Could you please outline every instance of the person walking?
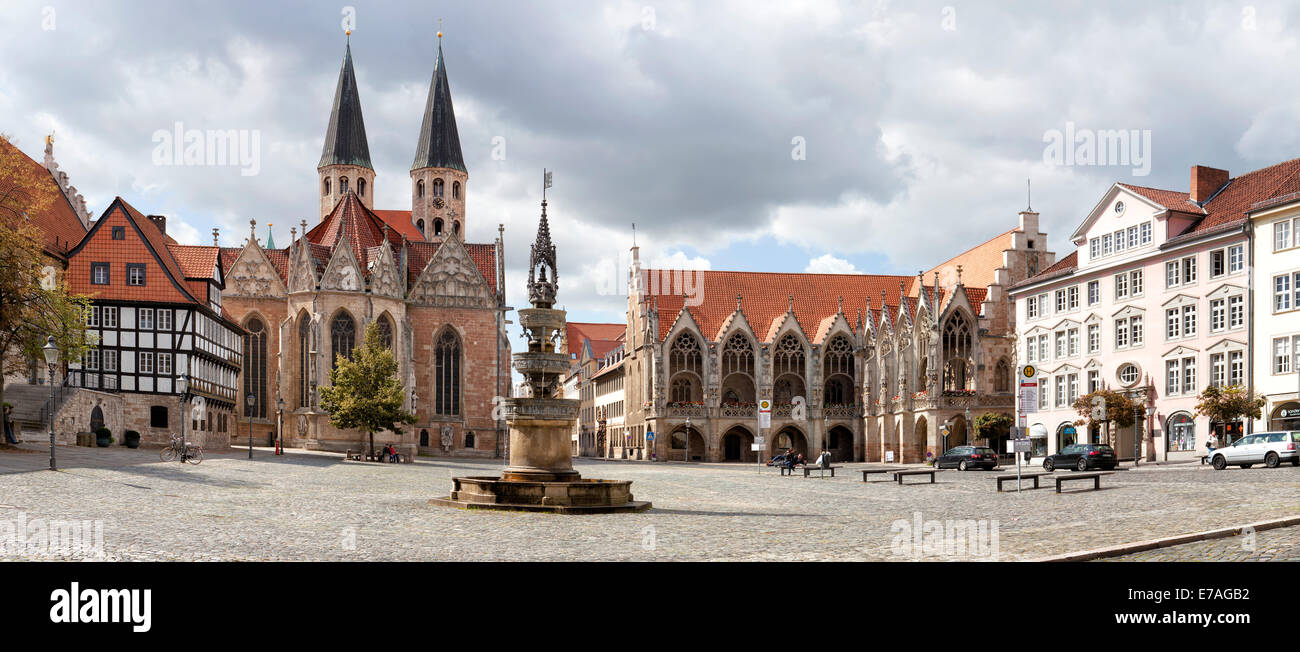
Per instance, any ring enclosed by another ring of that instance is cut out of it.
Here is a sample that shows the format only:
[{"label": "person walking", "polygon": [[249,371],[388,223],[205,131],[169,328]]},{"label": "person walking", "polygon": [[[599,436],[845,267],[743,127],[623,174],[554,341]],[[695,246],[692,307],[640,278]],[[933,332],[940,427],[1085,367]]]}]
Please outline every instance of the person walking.
[{"label": "person walking", "polygon": [[12,406],[6,403],[3,407],[3,427],[5,442],[14,446],[19,443],[15,435],[14,423],[12,419]]},{"label": "person walking", "polygon": [[1212,455],[1214,450],[1218,447],[1218,441],[1217,436],[1212,431],[1207,438],[1207,456]]}]

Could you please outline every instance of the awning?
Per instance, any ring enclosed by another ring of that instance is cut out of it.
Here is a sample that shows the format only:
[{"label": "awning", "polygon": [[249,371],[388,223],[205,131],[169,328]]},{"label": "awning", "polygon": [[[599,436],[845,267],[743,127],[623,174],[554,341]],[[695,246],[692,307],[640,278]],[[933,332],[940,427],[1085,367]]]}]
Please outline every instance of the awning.
[{"label": "awning", "polygon": [[1048,438],[1048,431],[1045,425],[1039,424],[1035,424],[1029,427],[1029,435],[1031,439],[1037,439],[1041,438],[1044,439]]}]

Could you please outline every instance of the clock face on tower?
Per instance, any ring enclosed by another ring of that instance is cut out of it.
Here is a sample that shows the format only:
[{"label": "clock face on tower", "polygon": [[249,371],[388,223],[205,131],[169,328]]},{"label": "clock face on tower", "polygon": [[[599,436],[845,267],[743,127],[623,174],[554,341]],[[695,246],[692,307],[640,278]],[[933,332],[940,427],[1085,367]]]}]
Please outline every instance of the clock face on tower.
[{"label": "clock face on tower", "polygon": [[444,207],[445,203],[442,197],[435,197],[432,202],[434,207],[440,209]]}]

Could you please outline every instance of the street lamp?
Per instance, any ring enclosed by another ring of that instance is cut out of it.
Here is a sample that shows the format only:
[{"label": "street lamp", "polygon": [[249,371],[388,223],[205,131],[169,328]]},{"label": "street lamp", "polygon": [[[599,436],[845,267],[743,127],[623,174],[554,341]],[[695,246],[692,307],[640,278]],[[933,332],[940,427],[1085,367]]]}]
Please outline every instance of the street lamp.
[{"label": "street lamp", "polygon": [[253,456],[253,417],[256,398],[252,391],[245,396],[245,403],[249,416],[249,430],[248,437],[249,447],[248,452],[250,461]]},{"label": "street lamp", "polygon": [[188,413],[187,406],[189,399],[189,377],[187,373],[182,373],[177,377],[176,384],[176,388],[181,393],[180,406],[181,411],[180,448],[180,453],[179,458],[182,465],[185,461],[186,448],[185,443],[185,426],[190,417]]},{"label": "street lamp", "polygon": [[689,448],[691,429],[691,420],[689,414],[685,421],[685,426],[686,430],[684,434],[684,462],[690,462]]},{"label": "street lamp", "polygon": [[[1156,409],[1153,405],[1146,407],[1145,414],[1147,418],[1147,422],[1145,425],[1149,431],[1150,428],[1150,420],[1156,415]],[[1136,459],[1135,461],[1135,467],[1136,465]]]},{"label": "street lamp", "polygon": [[46,343],[42,349],[48,367],[50,388],[49,417],[50,469],[52,471],[57,470],[55,456],[54,414],[55,408],[55,369],[59,359],[60,352],[53,336],[49,336]]},{"label": "street lamp", "polygon": [[277,402],[277,422],[276,455],[283,455],[282,435],[283,419],[283,414],[285,403],[283,397],[280,397]]}]

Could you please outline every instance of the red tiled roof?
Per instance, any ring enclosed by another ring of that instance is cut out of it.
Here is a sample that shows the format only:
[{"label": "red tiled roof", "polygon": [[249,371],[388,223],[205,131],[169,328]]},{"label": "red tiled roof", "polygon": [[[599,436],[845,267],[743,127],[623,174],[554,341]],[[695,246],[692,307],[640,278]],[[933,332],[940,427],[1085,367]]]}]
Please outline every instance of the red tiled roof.
[{"label": "red tiled roof", "polygon": [[1151,201],[1160,206],[1168,209],[1199,214],[1204,214],[1204,210],[1191,201],[1189,193],[1120,183],[1118,185],[1139,195]]},{"label": "red tiled roof", "polygon": [[169,248],[186,278],[201,279],[212,279],[218,262],[220,248],[216,246],[204,246],[169,244]]},{"label": "red tiled roof", "polygon": [[[962,265],[962,280],[965,285],[973,287],[986,287],[994,283],[996,270],[1004,265],[1003,251],[1012,248],[1012,242],[1008,236],[1018,229],[1013,228],[994,237],[924,272],[924,279],[931,282],[935,272],[940,272],[940,284],[955,283],[955,266]],[[909,294],[917,297],[915,286]],[[951,274],[952,281],[945,278]]]},{"label": "red tiled roof", "polygon": [[[737,294],[741,295],[740,308],[758,337],[765,338],[773,321],[786,313],[792,295],[795,316],[806,335],[812,338],[823,317],[836,314],[842,296],[846,319],[853,323],[857,317],[849,317],[869,304],[876,309],[880,308],[883,291],[886,305],[899,306],[901,281],[903,292],[907,292],[915,279],[909,276],[879,275],[746,272],[705,270],[694,272],[702,303],[686,307],[707,338],[714,338],[726,319],[733,314],[737,306]],[[659,339],[665,338],[684,304],[682,293],[661,293],[647,296],[658,301]],[[660,270],[645,270],[651,279]],[[665,287],[669,283],[662,283],[661,290],[678,289]]]},{"label": "red tiled roof", "polygon": [[407,239],[416,241],[423,240],[425,236],[416,227],[411,220],[412,211],[408,210],[375,209],[373,213],[401,235],[405,235]]},{"label": "red tiled roof", "polygon": [[[207,290],[202,281],[188,281],[162,233],[150,220],[118,196],[82,240],[70,253],[68,275],[70,287],[74,292],[89,295],[96,299],[184,302],[206,305]],[[126,286],[126,264],[144,264],[146,268],[146,284],[142,286]],[[91,262],[107,262],[110,266],[110,283],[102,285],[90,284]],[[111,225],[130,226],[124,240],[111,240]],[[170,278],[159,278],[160,274]]]},{"label": "red tiled roof", "polygon": [[[349,191],[336,205],[332,211],[316,226],[307,232],[306,237],[309,242],[326,248],[325,262],[327,263],[332,250],[346,237],[355,258],[363,273],[369,275],[367,250],[377,246],[385,240],[384,221],[364,205],[354,192]],[[388,240],[395,248],[400,247],[402,238],[400,233],[390,227],[387,232]]]},{"label": "red tiled roof", "polygon": [[14,180],[19,185],[35,184],[41,188],[40,192],[50,193],[49,204],[45,209],[37,214],[28,216],[32,224],[39,228],[45,237],[44,247],[47,252],[62,256],[79,243],[87,231],[67,198],[60,189],[55,179],[44,166],[28,156],[6,139],[0,138],[0,156],[7,160],[13,158],[18,161],[17,171],[22,178]]},{"label": "red tiled roof", "polygon": [[[462,245],[483,275],[493,293],[498,293],[498,288],[496,270],[496,246],[489,244],[462,243]],[[408,286],[413,285],[428,262],[438,250],[440,243],[419,241],[408,243],[408,257],[407,280]]]}]

